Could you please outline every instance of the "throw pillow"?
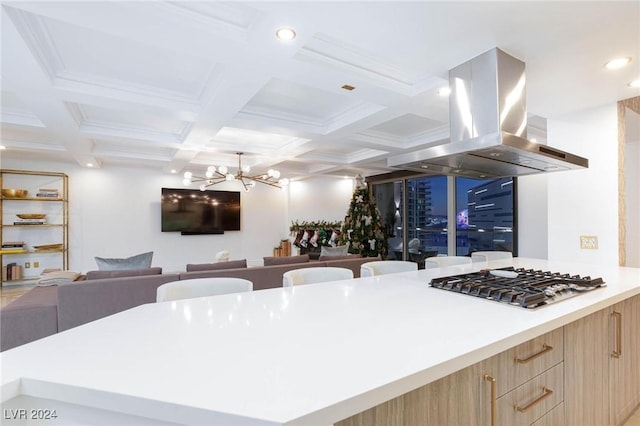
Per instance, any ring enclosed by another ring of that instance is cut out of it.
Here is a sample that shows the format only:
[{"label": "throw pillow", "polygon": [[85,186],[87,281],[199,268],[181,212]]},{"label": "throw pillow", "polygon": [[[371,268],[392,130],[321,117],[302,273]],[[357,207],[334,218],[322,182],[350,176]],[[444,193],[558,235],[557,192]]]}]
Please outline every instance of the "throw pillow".
[{"label": "throw pillow", "polygon": [[282,265],[287,264],[305,263],[309,262],[309,255],[300,255],[296,256],[292,256],[272,257],[263,257],[264,266]]},{"label": "throw pillow", "polygon": [[217,270],[239,268],[247,268],[247,263],[245,258],[241,260],[235,260],[222,262],[199,264],[186,264],[186,271],[188,272],[198,271]]},{"label": "throw pillow", "polygon": [[130,277],[152,275],[157,275],[162,273],[162,267],[153,267],[149,268],[130,270],[106,270],[90,271],[86,273],[86,280],[90,280],[110,278]]},{"label": "throw pillow", "polygon": [[344,256],[348,254],[348,245],[344,245],[340,246],[334,247],[323,246],[321,247],[321,251],[320,255],[323,256]]},{"label": "throw pillow", "polygon": [[107,258],[95,257],[96,262],[99,270],[104,271],[122,270],[143,269],[151,267],[153,252],[148,252],[126,258]]},{"label": "throw pillow", "polygon": [[70,283],[78,279],[80,275],[79,273],[71,271],[55,271],[42,274],[37,284],[39,286],[49,286]]}]

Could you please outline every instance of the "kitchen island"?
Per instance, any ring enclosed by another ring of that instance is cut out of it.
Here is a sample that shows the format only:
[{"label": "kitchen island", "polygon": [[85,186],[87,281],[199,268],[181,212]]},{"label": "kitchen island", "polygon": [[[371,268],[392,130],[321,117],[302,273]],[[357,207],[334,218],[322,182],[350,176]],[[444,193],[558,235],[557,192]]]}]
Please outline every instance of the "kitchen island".
[{"label": "kitchen island", "polygon": [[[287,288],[145,305],[0,353],[3,424],[88,424],[100,419],[102,424],[313,425],[331,425],[484,361],[515,347],[640,295],[640,269],[518,258],[500,261]],[[527,309],[432,288],[427,285],[431,278],[509,265],[601,277],[608,285],[549,306]],[[40,419],[35,417],[55,413],[56,418]]]}]

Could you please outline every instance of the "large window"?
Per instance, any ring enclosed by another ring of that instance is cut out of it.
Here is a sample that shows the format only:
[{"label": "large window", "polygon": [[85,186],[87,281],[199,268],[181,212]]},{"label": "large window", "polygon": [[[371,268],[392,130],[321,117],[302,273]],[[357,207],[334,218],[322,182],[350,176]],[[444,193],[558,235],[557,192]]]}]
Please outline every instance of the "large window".
[{"label": "large window", "polygon": [[455,178],[456,192],[456,255],[467,255],[476,251],[514,251],[514,178],[505,178],[494,180],[479,180],[464,178]]},{"label": "large window", "polygon": [[437,255],[468,255],[474,251],[495,250],[515,251],[515,190],[516,182],[514,178],[504,178],[492,180],[481,180],[440,176],[430,176],[415,178],[401,179],[373,184],[373,192],[382,217],[388,238],[389,259],[405,259],[423,263],[424,258]]}]

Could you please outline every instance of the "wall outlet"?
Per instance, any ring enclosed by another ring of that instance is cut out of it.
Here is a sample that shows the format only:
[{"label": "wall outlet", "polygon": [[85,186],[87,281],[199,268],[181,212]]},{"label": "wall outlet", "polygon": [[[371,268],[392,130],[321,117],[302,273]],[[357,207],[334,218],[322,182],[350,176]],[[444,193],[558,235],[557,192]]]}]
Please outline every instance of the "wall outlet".
[{"label": "wall outlet", "polygon": [[596,236],[580,236],[580,248],[583,249],[598,249],[598,237]]},{"label": "wall outlet", "polygon": [[34,268],[38,268],[39,267],[39,263],[40,262],[36,261],[34,263]]},{"label": "wall outlet", "polygon": [[25,262],[24,266],[26,270],[27,269],[31,267],[30,262]]}]

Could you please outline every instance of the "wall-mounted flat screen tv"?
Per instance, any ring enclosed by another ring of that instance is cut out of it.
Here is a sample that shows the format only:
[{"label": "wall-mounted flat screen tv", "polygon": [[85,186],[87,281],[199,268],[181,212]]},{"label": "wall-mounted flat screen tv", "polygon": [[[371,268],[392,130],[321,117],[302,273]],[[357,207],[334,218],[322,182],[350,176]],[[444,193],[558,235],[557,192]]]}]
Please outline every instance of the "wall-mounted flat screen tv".
[{"label": "wall-mounted flat screen tv", "polygon": [[240,231],[240,192],[207,190],[162,188],[161,205],[161,224],[162,232],[180,232],[184,234],[219,234],[225,231]]}]

